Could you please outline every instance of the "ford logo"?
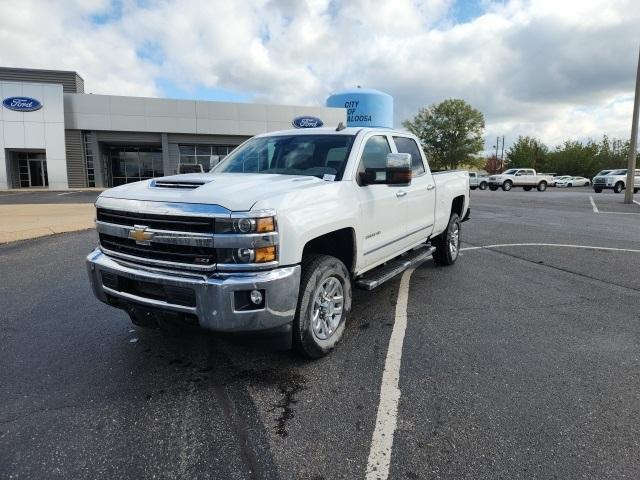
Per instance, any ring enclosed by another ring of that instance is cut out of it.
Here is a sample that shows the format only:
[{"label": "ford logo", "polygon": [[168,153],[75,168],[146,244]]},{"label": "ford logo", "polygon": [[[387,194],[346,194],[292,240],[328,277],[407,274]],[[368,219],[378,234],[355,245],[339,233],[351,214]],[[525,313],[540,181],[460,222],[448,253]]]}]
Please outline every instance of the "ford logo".
[{"label": "ford logo", "polygon": [[15,111],[26,112],[39,110],[42,106],[41,102],[35,99],[28,97],[8,97],[3,100],[3,105],[7,108]]},{"label": "ford logo", "polygon": [[316,117],[308,116],[304,116],[300,117],[293,118],[292,125],[297,128],[316,128],[324,126],[322,120]]}]

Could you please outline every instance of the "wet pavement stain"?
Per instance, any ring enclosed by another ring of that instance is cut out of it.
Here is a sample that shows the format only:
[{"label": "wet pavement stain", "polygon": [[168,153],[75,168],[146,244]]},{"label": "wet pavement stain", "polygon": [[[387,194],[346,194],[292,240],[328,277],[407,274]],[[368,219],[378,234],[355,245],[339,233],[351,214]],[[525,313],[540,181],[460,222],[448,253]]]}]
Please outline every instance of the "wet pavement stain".
[{"label": "wet pavement stain", "polygon": [[295,411],[294,407],[298,402],[297,396],[301,391],[305,390],[307,381],[305,377],[297,373],[278,373],[272,370],[243,370],[231,378],[237,381],[247,381],[252,384],[270,386],[275,385],[282,396],[281,400],[273,405],[273,410],[279,410],[280,414],[276,420],[275,433],[285,439],[289,434],[287,428],[289,423],[295,416]]}]

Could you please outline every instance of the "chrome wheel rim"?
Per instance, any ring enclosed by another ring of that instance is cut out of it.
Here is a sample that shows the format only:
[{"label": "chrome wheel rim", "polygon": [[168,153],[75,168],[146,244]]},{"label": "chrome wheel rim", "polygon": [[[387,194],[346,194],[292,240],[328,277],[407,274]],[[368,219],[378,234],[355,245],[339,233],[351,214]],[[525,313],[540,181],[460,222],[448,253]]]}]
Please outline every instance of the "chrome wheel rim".
[{"label": "chrome wheel rim", "polygon": [[343,312],[344,300],[342,284],[338,278],[331,276],[322,281],[320,285],[316,290],[314,294],[312,317],[311,322],[314,335],[321,340],[327,340],[334,334],[340,324]]},{"label": "chrome wheel rim", "polygon": [[449,248],[451,256],[454,260],[456,258],[458,253],[459,247],[459,227],[458,223],[454,223],[452,226],[449,238]]}]

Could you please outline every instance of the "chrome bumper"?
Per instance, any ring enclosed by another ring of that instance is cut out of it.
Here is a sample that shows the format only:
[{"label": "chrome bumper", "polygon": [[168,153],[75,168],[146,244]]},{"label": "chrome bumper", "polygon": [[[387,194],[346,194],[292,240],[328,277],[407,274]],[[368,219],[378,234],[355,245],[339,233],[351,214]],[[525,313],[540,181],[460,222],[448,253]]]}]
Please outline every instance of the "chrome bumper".
[{"label": "chrome bumper", "polygon": [[[116,303],[125,310],[129,306],[141,306],[159,311],[195,315],[200,327],[213,331],[257,331],[273,329],[291,323],[296,311],[300,278],[300,266],[284,267],[266,271],[250,272],[204,274],[185,272],[168,272],[120,261],[106,255],[98,248],[88,255],[86,260],[89,277],[95,296],[103,302],[112,305]],[[165,300],[150,298],[104,285],[102,271],[132,280],[193,290],[195,298],[195,306],[170,303]],[[249,291],[254,289],[263,290],[265,299],[263,308],[251,310],[238,310],[235,304],[236,291]]]}]

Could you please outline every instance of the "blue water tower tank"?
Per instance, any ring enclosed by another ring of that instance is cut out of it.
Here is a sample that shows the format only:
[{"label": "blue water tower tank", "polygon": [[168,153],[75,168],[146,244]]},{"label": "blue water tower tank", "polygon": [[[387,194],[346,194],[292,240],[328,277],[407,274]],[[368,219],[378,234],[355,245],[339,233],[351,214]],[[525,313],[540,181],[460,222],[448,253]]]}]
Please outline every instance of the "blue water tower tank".
[{"label": "blue water tower tank", "polygon": [[347,108],[347,126],[352,127],[376,127],[393,128],[393,97],[383,92],[372,89],[358,88],[354,89],[337,92],[329,96],[326,102],[327,107]]}]

